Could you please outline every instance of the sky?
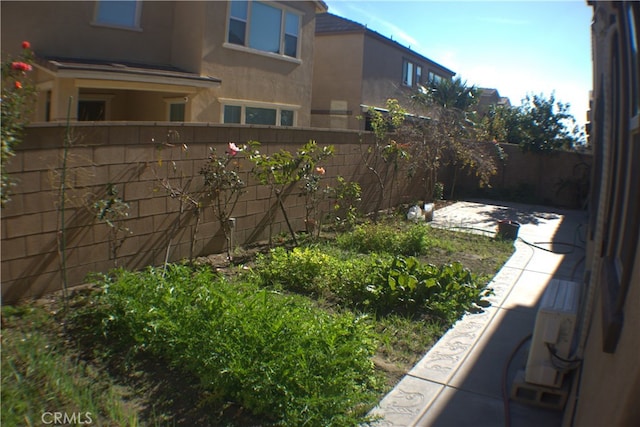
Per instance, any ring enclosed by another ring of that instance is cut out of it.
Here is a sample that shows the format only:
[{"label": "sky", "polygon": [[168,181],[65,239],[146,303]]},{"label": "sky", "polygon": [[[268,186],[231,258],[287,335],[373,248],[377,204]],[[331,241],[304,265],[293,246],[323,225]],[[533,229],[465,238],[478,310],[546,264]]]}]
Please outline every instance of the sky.
[{"label": "sky", "polygon": [[593,9],[583,0],[541,0],[533,1],[511,0],[494,1],[372,0],[326,0],[329,12],[365,25],[369,28],[404,45],[453,71],[470,85],[498,89],[500,95],[509,97],[512,105],[520,105],[526,94],[542,94],[547,98],[553,93],[557,101],[571,104],[570,112],[582,126],[585,122],[592,82],[591,43],[590,26]]}]

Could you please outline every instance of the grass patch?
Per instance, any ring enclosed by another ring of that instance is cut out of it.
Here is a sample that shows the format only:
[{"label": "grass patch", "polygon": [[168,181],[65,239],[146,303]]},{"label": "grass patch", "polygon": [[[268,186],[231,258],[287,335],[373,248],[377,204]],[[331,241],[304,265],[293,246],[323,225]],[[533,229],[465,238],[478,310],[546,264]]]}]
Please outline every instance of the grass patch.
[{"label": "grass patch", "polygon": [[487,294],[486,283],[513,251],[512,244],[480,236],[433,229],[423,224],[388,223],[379,226],[363,225],[329,243],[311,244],[289,250],[280,247],[259,257],[250,270],[228,269],[223,277],[209,268],[193,269],[179,264],[135,273],[120,270],[98,277],[98,291],[77,294],[68,315],[32,306],[3,307],[2,356],[2,425],[39,425],[42,411],[91,412],[98,425],[208,425],[231,426],[267,425],[354,426],[364,422],[363,416],[423,355],[463,312],[480,308]]},{"label": "grass patch", "polygon": [[3,407],[0,424],[9,426],[28,425],[40,425],[51,420],[52,415],[47,414],[43,422],[43,414],[57,412],[65,413],[87,423],[101,419],[120,426],[138,426],[136,413],[125,406],[126,399],[103,372],[84,362],[65,345],[61,338],[62,333],[52,315],[42,308],[29,306],[12,307],[8,306],[2,308],[2,397]]}]

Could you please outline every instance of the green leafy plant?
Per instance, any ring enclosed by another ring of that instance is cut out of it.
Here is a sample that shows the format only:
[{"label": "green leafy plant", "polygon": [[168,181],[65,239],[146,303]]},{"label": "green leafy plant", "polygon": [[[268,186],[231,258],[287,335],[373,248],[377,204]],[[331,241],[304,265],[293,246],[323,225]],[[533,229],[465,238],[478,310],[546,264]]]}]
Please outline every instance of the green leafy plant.
[{"label": "green leafy plant", "polygon": [[[376,222],[378,217],[378,213],[382,207],[382,203],[386,192],[386,183],[388,179],[389,167],[391,167],[394,178],[398,168],[398,164],[399,160],[408,158],[409,154],[404,144],[398,143],[395,139],[391,138],[391,134],[403,124],[407,112],[400,105],[396,99],[388,99],[386,105],[387,113],[384,114],[374,108],[370,108],[367,113],[369,117],[371,126],[375,137],[373,145],[364,150],[361,143],[360,148],[363,161],[368,170],[375,176],[378,187],[378,197],[373,214],[373,221]],[[391,179],[391,186],[395,180]]]},{"label": "green leafy plant", "polygon": [[326,194],[327,193],[319,191],[320,187],[320,182],[325,173],[324,167],[316,167],[313,169],[311,165],[302,173],[301,180],[301,195],[305,200],[305,225],[307,233],[313,237],[319,235],[322,226],[321,221],[321,215],[319,211],[319,206]]},{"label": "green leafy plant", "polygon": [[433,197],[434,200],[442,200],[444,197],[444,184],[441,182],[436,182],[434,186],[434,190]]},{"label": "green leafy plant", "polygon": [[233,143],[228,143],[228,149],[223,157],[218,155],[215,149],[211,148],[209,158],[205,165],[201,168],[200,173],[204,178],[205,187],[208,195],[211,199],[214,214],[220,223],[225,235],[228,260],[232,260],[232,227],[231,216],[240,196],[244,190],[246,183],[241,179],[240,172],[240,164],[236,157],[238,153],[243,151],[246,148],[237,146]]},{"label": "green leafy plant", "polygon": [[[297,150],[295,154],[285,150],[281,150],[270,155],[262,153],[258,150],[260,143],[256,141],[249,141],[250,152],[249,157],[254,166],[252,172],[254,176],[261,184],[269,186],[271,198],[274,194],[282,212],[293,241],[297,245],[297,240],[286,210],[283,199],[292,186],[304,176],[310,174],[321,160],[333,154],[334,146],[327,146],[319,148],[315,141],[310,141]],[[274,220],[274,210],[271,210],[269,237],[270,243],[272,236],[272,227]]]},{"label": "green leafy plant", "polygon": [[413,255],[425,253],[426,249],[431,245],[431,240],[428,236],[428,228],[422,225],[413,225],[405,229],[400,229],[391,225],[378,223],[380,224],[363,224],[356,227],[351,231],[337,236],[336,240],[336,244],[340,247],[362,253],[377,252],[385,252],[394,254]]},{"label": "green leafy plant", "polygon": [[419,262],[416,258],[376,253],[361,256],[345,253],[341,254],[326,248],[295,248],[289,252],[283,248],[277,248],[258,259],[256,273],[262,286],[270,286],[327,298],[347,307],[379,314],[400,313],[407,315],[427,314],[449,324],[476,305],[483,305],[484,298],[492,292],[485,288],[485,283],[459,263],[446,264],[440,267]]},{"label": "green leafy plant", "polygon": [[10,188],[13,184],[6,171],[7,164],[14,155],[15,147],[22,142],[25,127],[29,122],[29,116],[35,101],[35,88],[28,75],[33,69],[34,56],[29,42],[25,40],[22,44],[22,54],[15,60],[9,60],[1,64],[2,86],[2,92],[0,106],[1,111],[0,115],[1,141],[2,150],[1,155],[0,205],[4,206],[10,199]]},{"label": "green leafy plant", "polygon": [[366,319],[348,313],[330,314],[316,308],[305,299],[258,289],[247,283],[230,283],[206,269],[193,270],[186,266],[170,265],[165,272],[152,268],[136,273],[119,270],[101,278],[100,285],[103,290],[97,305],[91,309],[102,320],[103,330],[110,341],[155,355],[196,376],[213,399],[235,401],[266,421],[288,426],[311,425],[341,426],[358,425],[374,401],[380,386],[371,358],[376,344],[370,324]]},{"label": "green leafy plant", "polygon": [[358,205],[361,200],[361,187],[357,182],[347,181],[341,176],[337,176],[337,185],[334,187],[327,187],[325,191],[327,197],[333,200],[333,223],[337,230],[348,230],[352,228],[356,225],[358,216]]}]

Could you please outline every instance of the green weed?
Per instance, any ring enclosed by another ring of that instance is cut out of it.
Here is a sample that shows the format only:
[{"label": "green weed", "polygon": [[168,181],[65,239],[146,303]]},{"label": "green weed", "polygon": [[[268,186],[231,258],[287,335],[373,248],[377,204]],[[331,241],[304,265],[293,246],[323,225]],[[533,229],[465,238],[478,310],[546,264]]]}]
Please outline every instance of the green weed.
[{"label": "green weed", "polygon": [[170,265],[166,270],[150,268],[140,273],[118,271],[103,280],[104,290],[98,307],[106,335],[119,342],[129,342],[137,348],[153,354],[194,375],[212,396],[237,402],[256,415],[270,421],[292,426],[305,425],[357,425],[376,399],[382,385],[374,371],[371,357],[377,345],[370,323],[349,313],[331,314],[319,309],[302,297],[287,296],[245,283],[230,283],[205,269],[193,271],[184,266]]},{"label": "green weed", "polygon": [[108,380],[99,372],[70,353],[57,338],[58,331],[52,330],[51,314],[40,308],[7,306],[3,308],[2,355],[2,403],[1,424],[9,426],[28,425],[40,425],[49,421],[55,412],[65,413],[70,417],[75,416],[77,420],[96,422],[103,425],[138,426],[137,416],[125,410],[121,404],[123,396],[117,393]]}]

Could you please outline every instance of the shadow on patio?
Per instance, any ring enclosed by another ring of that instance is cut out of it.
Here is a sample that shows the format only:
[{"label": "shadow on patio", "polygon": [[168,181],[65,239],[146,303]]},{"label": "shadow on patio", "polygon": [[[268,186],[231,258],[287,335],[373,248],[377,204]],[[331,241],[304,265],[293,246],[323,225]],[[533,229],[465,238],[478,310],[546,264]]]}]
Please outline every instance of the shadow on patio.
[{"label": "shadow on patio", "polygon": [[517,403],[503,398],[503,379],[506,374],[506,396],[510,395],[516,372],[524,370],[531,341],[526,339],[533,331],[539,302],[547,286],[554,280],[581,281],[584,251],[580,248],[582,225],[586,220],[586,214],[582,212],[507,203],[459,202],[436,212],[433,226],[470,228],[495,231],[498,220],[514,220],[520,223],[519,238],[515,243],[516,252],[495,277],[490,285],[496,293],[490,298],[493,305],[480,314],[468,314],[453,326],[380,404],[373,412],[383,417],[376,426],[507,426],[510,419],[512,426],[560,426],[563,412]]}]

